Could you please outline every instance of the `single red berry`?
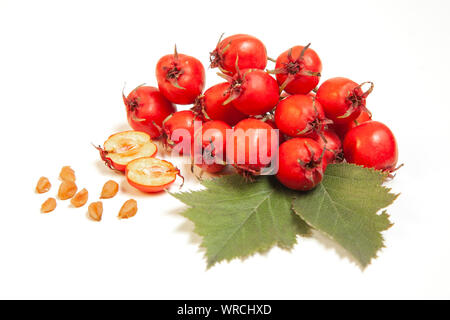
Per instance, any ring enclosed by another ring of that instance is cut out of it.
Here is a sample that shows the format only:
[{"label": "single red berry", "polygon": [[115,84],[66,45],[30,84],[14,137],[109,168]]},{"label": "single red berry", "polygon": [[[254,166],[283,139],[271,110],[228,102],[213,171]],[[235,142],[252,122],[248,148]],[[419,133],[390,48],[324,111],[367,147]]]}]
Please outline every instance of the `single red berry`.
[{"label": "single red berry", "polygon": [[161,136],[162,132],[161,128],[162,126],[162,122],[171,114],[176,111],[176,107],[160,93],[159,89],[149,86],[139,86],[132,91],[127,97],[123,94],[123,100],[126,107],[128,121],[131,127],[135,130],[144,132],[150,135],[153,139]]},{"label": "single red berry", "polygon": [[158,61],[156,68],[156,75],[159,88],[162,94],[169,100],[174,103],[183,105],[192,104],[195,100],[203,91],[205,83],[205,71],[203,66],[200,61],[193,57],[178,53],[175,46],[175,53],[164,56]]},{"label": "single red berry", "polygon": [[306,46],[295,46],[284,52],[277,58],[275,68],[277,69],[269,72],[276,74],[276,77],[281,90],[285,90],[288,94],[307,94],[315,88],[319,82],[322,70],[322,64],[320,59],[316,52],[309,48],[310,44]]},{"label": "single red berry", "polygon": [[272,110],[277,104],[279,100],[279,89],[276,80],[265,71],[254,69],[246,69],[241,72],[238,68],[238,71],[234,77],[230,77],[223,74],[219,74],[223,77],[230,83],[228,91],[230,96],[223,104],[225,105],[232,102],[234,107],[240,112],[250,116],[262,115]]},{"label": "single red berry", "polygon": [[240,121],[246,118],[247,116],[239,111],[234,106],[232,101],[225,105],[223,104],[229,97],[229,83],[225,82],[213,86],[205,91],[203,95],[199,96],[194,105],[193,110],[199,114],[203,115],[207,120],[218,120],[223,121],[232,126],[236,125]]},{"label": "single red berry", "polygon": [[280,146],[279,153],[279,165],[278,172],[276,175],[277,179],[285,186],[291,189],[301,191],[307,191],[312,189],[318,185],[323,179],[323,175],[326,169],[327,163],[324,156],[325,153],[323,148],[315,141],[309,138],[295,138],[285,142]]},{"label": "single red berry", "polygon": [[315,98],[308,95],[292,95],[279,102],[275,112],[275,122],[280,131],[291,137],[310,137],[314,133],[323,131],[325,127],[329,122],[325,117],[325,115],[321,105]]},{"label": "single red berry", "polygon": [[367,121],[355,127],[348,132],[344,140],[343,146],[345,158],[348,162],[374,169],[386,171],[393,171],[396,167],[398,159],[398,149],[396,140],[393,134],[389,128],[381,122],[373,121]]},{"label": "single red berry", "polygon": [[[373,90],[374,86],[372,82],[365,82],[360,85],[350,79],[339,77],[327,80],[320,86],[317,92],[317,99],[321,104],[325,112],[325,115],[336,124],[348,124],[357,118],[363,110],[369,112],[366,108],[366,98]],[[363,92],[362,87],[365,84],[370,84],[370,87],[367,91]]]},{"label": "single red berry", "polygon": [[239,57],[239,61],[238,66],[241,70],[250,68],[259,69],[265,69],[267,62],[267,57],[266,48],[260,40],[252,36],[244,34],[238,34],[231,36],[224,39],[220,38],[218,43],[214,51],[210,53],[211,68],[219,67],[221,71],[227,74],[234,75],[237,71],[235,63],[237,58]]}]

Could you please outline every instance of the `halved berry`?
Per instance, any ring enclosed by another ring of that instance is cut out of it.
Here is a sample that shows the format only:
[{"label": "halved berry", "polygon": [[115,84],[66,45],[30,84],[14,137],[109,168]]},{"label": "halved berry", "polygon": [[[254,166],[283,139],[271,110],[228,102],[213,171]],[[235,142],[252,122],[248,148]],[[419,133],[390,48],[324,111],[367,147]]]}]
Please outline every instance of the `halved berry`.
[{"label": "halved berry", "polygon": [[95,147],[99,150],[102,159],[109,168],[121,171],[125,171],[127,164],[136,159],[143,157],[153,157],[157,152],[157,146],[151,140],[150,136],[144,132],[134,131],[127,131],[123,132],[117,133],[109,137],[105,142],[103,148],[99,147]]},{"label": "halved berry", "polygon": [[180,171],[171,162],[150,157],[135,159],[129,163],[126,168],[126,176],[129,183],[132,186],[143,192],[153,193],[162,191],[168,188],[175,181],[177,176],[179,176],[184,179],[180,174]]}]

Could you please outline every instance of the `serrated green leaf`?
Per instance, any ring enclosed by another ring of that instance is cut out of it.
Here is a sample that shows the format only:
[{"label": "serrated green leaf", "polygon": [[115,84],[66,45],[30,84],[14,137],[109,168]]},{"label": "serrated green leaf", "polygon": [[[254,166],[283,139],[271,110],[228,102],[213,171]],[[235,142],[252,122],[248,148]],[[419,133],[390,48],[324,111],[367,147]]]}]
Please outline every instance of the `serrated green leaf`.
[{"label": "serrated green leaf", "polygon": [[390,189],[384,188],[382,184],[386,176],[381,172],[349,164],[339,164],[329,165],[325,173],[323,181],[312,191],[305,193],[297,193],[293,203],[293,210],[312,227],[322,232],[334,240],[351,253],[364,268],[370,263],[372,259],[377,257],[377,253],[384,245],[384,240],[381,232],[388,229],[392,225],[386,212],[377,213],[382,209],[392,204],[398,195],[390,193]]},{"label": "serrated green leaf", "polygon": [[257,252],[262,253],[277,245],[282,248],[291,249],[296,242],[296,236],[309,234],[309,227],[299,217],[292,213],[292,193],[287,192],[272,177],[262,176],[252,183],[245,182],[240,176],[232,175],[201,182],[206,189],[200,191],[176,193],[172,195],[190,207],[182,214],[195,224],[195,232],[203,237],[202,245],[206,250],[208,268],[220,261],[225,260],[229,261],[234,258],[244,258]]}]

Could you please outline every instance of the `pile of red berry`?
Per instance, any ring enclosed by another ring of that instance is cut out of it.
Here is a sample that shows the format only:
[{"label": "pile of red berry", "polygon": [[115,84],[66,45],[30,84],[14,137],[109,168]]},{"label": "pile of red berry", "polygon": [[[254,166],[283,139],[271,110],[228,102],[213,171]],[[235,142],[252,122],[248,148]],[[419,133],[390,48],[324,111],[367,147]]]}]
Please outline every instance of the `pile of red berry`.
[{"label": "pile of red berry", "polygon": [[[175,52],[161,58],[156,65],[156,75],[159,89],[148,86],[136,87],[124,100],[127,110],[128,121],[134,130],[146,132],[153,138],[162,138],[170,149],[187,142],[193,147],[178,154],[192,154],[195,143],[200,144],[201,160],[194,162],[205,171],[218,173],[228,164],[232,164],[240,173],[247,175],[259,175],[276,157],[278,170],[274,173],[280,182],[291,189],[300,190],[310,190],[320,182],[328,164],[343,161],[388,172],[395,170],[398,156],[397,146],[394,136],[386,125],[372,120],[371,114],[366,107],[366,99],[373,89],[373,82],[359,84],[347,78],[332,78],[319,85],[322,69],[322,63],[317,53],[308,46],[294,46],[278,56],[274,70],[265,71],[268,59],[266,49],[262,42],[253,36],[238,34],[220,40],[216,47],[210,54],[210,68],[220,68],[218,75],[226,81],[213,86],[205,91],[205,71],[201,62],[193,57]],[[193,105],[191,109],[177,112],[175,105]],[[202,122],[201,130],[195,130],[195,120]],[[227,133],[244,133],[244,139]],[[186,131],[186,135],[174,134],[177,130]]]}]

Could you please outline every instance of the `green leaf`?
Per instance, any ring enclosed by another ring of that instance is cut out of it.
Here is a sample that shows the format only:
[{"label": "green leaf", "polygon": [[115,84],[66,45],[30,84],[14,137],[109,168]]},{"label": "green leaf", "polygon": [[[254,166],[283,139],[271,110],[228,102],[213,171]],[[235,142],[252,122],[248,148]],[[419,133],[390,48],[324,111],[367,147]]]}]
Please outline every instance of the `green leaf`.
[{"label": "green leaf", "polygon": [[255,182],[249,183],[239,176],[232,175],[201,182],[206,189],[200,191],[176,193],[172,195],[190,207],[182,214],[195,224],[195,232],[203,237],[202,245],[206,250],[208,268],[223,260],[230,260],[237,257],[244,258],[257,252],[262,253],[277,245],[282,248],[289,249],[293,247],[296,242],[296,235],[308,235],[310,230],[306,223],[292,212],[292,193],[288,192],[275,181],[273,177],[261,176]]},{"label": "green leaf", "polygon": [[386,177],[382,172],[349,164],[336,164],[328,166],[322,182],[312,191],[305,193],[297,193],[293,203],[293,210],[312,227],[322,232],[337,242],[354,256],[364,269],[377,256],[377,252],[384,246],[384,240],[381,232],[388,229],[392,225],[386,212],[377,213],[382,209],[392,204],[398,195],[390,193],[390,189],[384,188],[382,184]]}]

